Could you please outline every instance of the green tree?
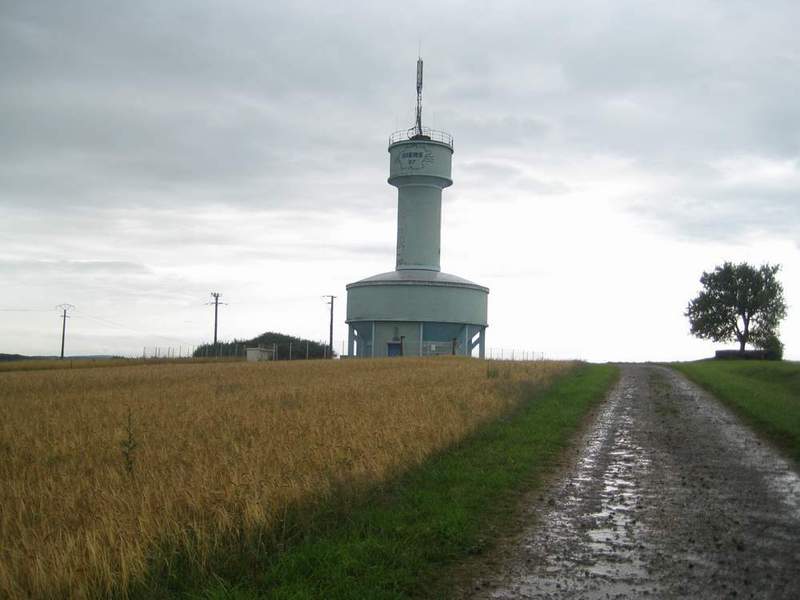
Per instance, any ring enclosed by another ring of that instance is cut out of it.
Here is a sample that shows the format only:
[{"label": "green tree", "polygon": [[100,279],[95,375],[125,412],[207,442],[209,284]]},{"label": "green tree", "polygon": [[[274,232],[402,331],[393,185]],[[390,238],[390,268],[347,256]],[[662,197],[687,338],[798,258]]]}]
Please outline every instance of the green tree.
[{"label": "green tree", "polygon": [[690,301],[685,314],[689,318],[692,335],[717,342],[737,340],[743,352],[747,343],[762,347],[771,336],[775,336],[779,322],[786,316],[786,309],[782,286],[776,277],[781,265],[766,265],[756,268],[746,263],[735,264],[726,261],[722,266],[718,266],[711,272],[704,272],[700,279],[703,289],[696,298]]}]

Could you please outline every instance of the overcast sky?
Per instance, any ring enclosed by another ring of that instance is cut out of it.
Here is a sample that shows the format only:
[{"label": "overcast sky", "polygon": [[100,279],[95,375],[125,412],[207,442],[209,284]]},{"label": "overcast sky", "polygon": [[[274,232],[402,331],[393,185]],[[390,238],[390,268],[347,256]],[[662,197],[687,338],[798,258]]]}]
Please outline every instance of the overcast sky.
[{"label": "overcast sky", "polygon": [[453,186],[443,193],[442,269],[490,287],[488,348],[543,351],[548,356],[608,360],[694,359],[710,355],[718,345],[690,338],[684,311],[701,274],[726,260],[779,263],[790,314],[780,329],[788,357],[800,358],[800,5],[795,1],[642,2],[243,2],[46,2],[5,0],[0,11],[0,353],[51,354],[59,352],[61,322],[53,306],[67,302],[77,307],[68,323],[67,354],[141,353],[143,347],[196,344],[211,339],[213,320],[209,291],[221,291],[220,337],[244,339],[270,329],[319,340],[327,337],[327,294],[337,294],[335,338],[338,350],[345,338],[345,284],[394,268],[396,192],[388,183],[387,135],[413,121],[415,63],[420,45],[425,62],[425,123],[454,135]]}]

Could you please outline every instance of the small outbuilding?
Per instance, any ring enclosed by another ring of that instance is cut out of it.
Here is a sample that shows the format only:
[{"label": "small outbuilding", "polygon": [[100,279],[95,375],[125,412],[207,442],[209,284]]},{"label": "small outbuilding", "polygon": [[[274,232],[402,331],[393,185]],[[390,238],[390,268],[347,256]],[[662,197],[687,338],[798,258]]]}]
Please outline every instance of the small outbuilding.
[{"label": "small outbuilding", "polygon": [[274,348],[269,348],[255,347],[255,348],[246,348],[246,356],[248,362],[255,362],[273,360],[275,359],[275,352]]}]

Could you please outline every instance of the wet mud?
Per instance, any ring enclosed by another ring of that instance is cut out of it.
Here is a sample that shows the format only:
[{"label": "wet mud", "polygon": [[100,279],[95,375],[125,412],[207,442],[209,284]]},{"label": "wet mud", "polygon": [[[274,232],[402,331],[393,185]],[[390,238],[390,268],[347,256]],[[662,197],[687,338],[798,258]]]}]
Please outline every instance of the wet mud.
[{"label": "wet mud", "polygon": [[623,365],[621,379],[584,435],[573,461],[563,469],[545,494],[529,499],[517,518],[517,534],[499,543],[499,548],[470,567],[470,583],[456,593],[456,597],[482,599],[545,598],[800,598],[800,479],[796,467],[761,440],[718,401],[669,369],[648,365]]}]

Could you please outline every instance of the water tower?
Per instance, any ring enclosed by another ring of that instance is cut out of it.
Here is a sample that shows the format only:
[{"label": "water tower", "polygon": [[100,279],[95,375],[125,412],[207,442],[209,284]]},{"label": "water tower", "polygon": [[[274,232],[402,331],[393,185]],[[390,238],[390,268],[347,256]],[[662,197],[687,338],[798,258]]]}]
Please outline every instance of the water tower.
[{"label": "water tower", "polygon": [[440,270],[441,201],[443,189],[452,185],[451,172],[453,141],[450,134],[422,126],[422,99],[423,61],[419,59],[417,65],[417,102],[415,123],[412,128],[393,133],[389,139],[390,171],[388,183],[398,188],[396,270],[363,279],[347,286],[348,355],[362,357],[452,354],[471,356],[477,352],[480,357],[485,356],[485,332],[487,325],[488,288]]}]

